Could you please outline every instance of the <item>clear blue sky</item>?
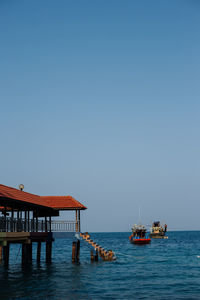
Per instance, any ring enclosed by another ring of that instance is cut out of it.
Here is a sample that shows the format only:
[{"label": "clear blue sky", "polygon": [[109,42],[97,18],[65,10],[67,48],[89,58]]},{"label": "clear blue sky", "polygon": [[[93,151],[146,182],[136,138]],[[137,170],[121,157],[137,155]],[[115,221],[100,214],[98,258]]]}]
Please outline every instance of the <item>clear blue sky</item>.
[{"label": "clear blue sky", "polygon": [[63,1],[48,0],[38,1],[12,1],[0,0],[0,128],[1,132],[0,163],[0,183],[14,187],[23,182],[26,191],[42,195],[71,195],[87,206],[88,210],[82,213],[83,230],[92,231],[129,231],[133,223],[138,223],[138,212],[140,206],[142,222],[146,224],[157,219],[168,223],[169,229],[200,229],[200,54],[200,1],[190,0],[114,1]]}]

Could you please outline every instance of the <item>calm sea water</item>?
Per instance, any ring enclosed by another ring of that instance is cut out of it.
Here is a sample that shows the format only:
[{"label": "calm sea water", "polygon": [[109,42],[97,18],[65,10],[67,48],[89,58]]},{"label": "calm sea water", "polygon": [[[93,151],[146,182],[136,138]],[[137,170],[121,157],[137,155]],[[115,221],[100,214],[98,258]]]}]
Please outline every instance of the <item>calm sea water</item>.
[{"label": "calm sea water", "polygon": [[169,240],[153,240],[150,245],[137,246],[129,243],[129,237],[130,233],[95,233],[90,235],[105,248],[114,250],[118,259],[113,262],[106,262],[90,263],[90,250],[83,241],[81,245],[80,261],[79,265],[71,263],[72,239],[56,239],[53,245],[53,261],[51,265],[46,265],[44,253],[43,249],[41,264],[38,266],[35,260],[36,254],[36,248],[33,249],[33,264],[22,269],[21,262],[21,250],[19,245],[11,245],[11,249],[10,264],[8,269],[0,264],[0,299],[81,299],[183,299],[200,299],[200,257],[200,232],[168,232]]}]

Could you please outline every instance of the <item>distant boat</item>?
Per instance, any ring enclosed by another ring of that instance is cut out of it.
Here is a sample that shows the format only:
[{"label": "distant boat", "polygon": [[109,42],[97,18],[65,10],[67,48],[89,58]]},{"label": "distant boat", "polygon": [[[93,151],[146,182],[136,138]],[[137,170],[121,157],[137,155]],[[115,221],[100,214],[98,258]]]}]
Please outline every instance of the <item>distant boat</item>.
[{"label": "distant boat", "polygon": [[151,240],[148,236],[147,234],[147,230],[144,225],[134,225],[132,228],[132,234],[129,238],[130,242],[136,244],[148,244],[152,241]]},{"label": "distant boat", "polygon": [[167,239],[169,238],[165,235],[167,231],[167,226],[166,224],[162,226],[161,227],[160,221],[155,221],[155,223],[154,221],[150,230],[150,237],[152,238]]}]

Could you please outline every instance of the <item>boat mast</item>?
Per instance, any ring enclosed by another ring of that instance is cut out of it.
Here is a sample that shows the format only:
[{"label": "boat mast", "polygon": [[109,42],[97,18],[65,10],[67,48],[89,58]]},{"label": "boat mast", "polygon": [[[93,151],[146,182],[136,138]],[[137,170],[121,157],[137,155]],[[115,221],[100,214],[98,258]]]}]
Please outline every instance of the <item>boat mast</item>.
[{"label": "boat mast", "polygon": [[141,222],[141,211],[139,206],[139,223],[138,223],[140,226]]}]

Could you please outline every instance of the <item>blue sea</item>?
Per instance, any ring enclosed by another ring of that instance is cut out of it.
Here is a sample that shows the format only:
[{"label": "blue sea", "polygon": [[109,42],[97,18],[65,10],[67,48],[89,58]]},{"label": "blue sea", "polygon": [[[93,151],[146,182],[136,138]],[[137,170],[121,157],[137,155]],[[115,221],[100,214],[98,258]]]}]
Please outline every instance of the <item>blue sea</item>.
[{"label": "blue sea", "polygon": [[90,250],[85,242],[81,241],[80,258],[80,264],[74,264],[71,262],[72,240],[68,238],[56,239],[53,245],[52,263],[46,266],[45,259],[45,248],[43,244],[41,262],[39,266],[36,261],[36,247],[33,248],[33,260],[32,264],[25,267],[21,267],[21,250],[19,245],[11,245],[10,254],[10,263],[7,269],[2,263],[0,266],[0,299],[70,299],[74,300],[91,299],[200,299],[200,231],[184,232],[168,232],[169,240],[152,239],[151,244],[138,246],[130,243],[129,238],[130,233],[91,233],[92,238],[105,248],[114,250],[118,260],[111,262],[106,262],[102,261],[90,263]]}]

